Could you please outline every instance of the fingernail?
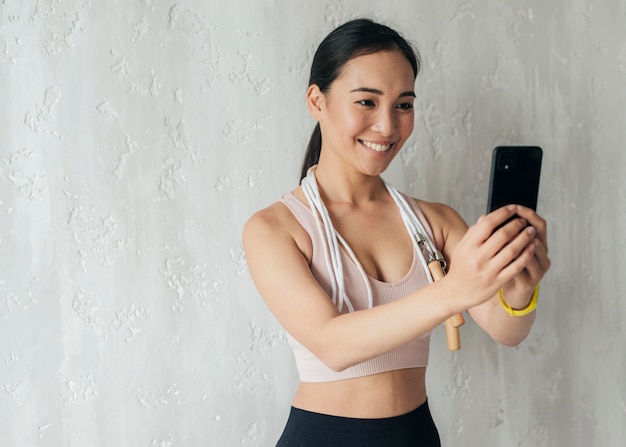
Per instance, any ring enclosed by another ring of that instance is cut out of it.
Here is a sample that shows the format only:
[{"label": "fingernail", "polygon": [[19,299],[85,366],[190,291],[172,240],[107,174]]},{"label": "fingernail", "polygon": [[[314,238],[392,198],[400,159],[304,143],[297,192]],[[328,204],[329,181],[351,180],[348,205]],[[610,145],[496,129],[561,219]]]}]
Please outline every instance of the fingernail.
[{"label": "fingernail", "polygon": [[531,227],[528,227],[526,231],[527,231],[529,235],[534,235],[536,231],[534,227],[530,226]]},{"label": "fingernail", "polygon": [[508,205],[507,209],[510,211],[514,211],[516,210],[516,206],[514,205]]}]

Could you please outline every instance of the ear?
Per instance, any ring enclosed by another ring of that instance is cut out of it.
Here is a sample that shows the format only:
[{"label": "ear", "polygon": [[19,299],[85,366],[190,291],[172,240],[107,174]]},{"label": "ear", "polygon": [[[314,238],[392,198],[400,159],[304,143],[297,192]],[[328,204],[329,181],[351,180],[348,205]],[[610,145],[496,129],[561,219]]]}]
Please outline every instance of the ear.
[{"label": "ear", "polygon": [[306,95],[306,99],[307,107],[311,115],[316,121],[320,121],[322,117],[322,108],[324,101],[324,95],[317,84],[311,84],[307,90]]}]

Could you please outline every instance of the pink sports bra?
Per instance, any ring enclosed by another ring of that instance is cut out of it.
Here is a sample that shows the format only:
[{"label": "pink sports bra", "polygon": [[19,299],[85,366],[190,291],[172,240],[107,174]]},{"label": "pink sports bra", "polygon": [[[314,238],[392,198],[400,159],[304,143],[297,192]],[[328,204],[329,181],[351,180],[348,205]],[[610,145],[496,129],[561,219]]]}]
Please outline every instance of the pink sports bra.
[{"label": "pink sports bra", "polygon": [[[304,346],[289,334],[286,335],[292,348],[301,382],[326,382],[361,377],[391,370],[427,366],[429,350],[430,332],[400,347],[374,358],[348,368],[340,372],[333,371]],[[313,252],[310,266],[313,276],[327,293],[331,294],[331,283],[325,260],[324,244],[319,233],[311,210],[291,193],[281,196],[281,202],[285,204],[311,238]],[[383,282],[368,276],[373,295],[375,306],[397,300],[429,284],[428,278],[418,259],[418,255],[414,248],[413,261],[407,274],[401,279],[392,283]],[[368,308],[367,293],[363,278],[352,260],[342,251],[341,256],[344,269],[345,290],[355,310]],[[413,199],[404,196],[411,208],[426,230],[429,237],[433,240],[432,231],[422,212]],[[342,312],[349,312],[345,307]]]}]

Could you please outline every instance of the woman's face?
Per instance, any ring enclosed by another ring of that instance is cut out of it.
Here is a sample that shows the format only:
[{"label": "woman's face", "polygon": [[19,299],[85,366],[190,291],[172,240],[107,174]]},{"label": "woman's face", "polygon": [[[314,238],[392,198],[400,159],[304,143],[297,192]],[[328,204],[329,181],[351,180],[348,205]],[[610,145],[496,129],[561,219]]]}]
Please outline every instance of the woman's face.
[{"label": "woman's face", "polygon": [[322,134],[322,150],[320,163],[331,158],[348,165],[366,175],[378,175],[386,169],[412,132],[414,121],[414,75],[411,65],[400,51],[382,51],[357,57],[348,62],[325,94],[320,92],[319,114],[316,118],[320,123]]}]

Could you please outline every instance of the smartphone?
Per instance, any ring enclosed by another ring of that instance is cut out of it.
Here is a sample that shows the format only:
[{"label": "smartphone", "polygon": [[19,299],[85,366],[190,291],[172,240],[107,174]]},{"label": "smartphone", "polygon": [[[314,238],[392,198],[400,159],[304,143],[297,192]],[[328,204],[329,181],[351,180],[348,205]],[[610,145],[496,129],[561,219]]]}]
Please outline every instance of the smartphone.
[{"label": "smartphone", "polygon": [[518,204],[536,210],[538,197],[541,167],[543,151],[541,147],[535,146],[499,146],[494,149],[492,155],[491,174],[489,188],[487,209],[488,213],[496,209],[509,204]]}]

